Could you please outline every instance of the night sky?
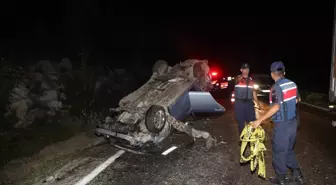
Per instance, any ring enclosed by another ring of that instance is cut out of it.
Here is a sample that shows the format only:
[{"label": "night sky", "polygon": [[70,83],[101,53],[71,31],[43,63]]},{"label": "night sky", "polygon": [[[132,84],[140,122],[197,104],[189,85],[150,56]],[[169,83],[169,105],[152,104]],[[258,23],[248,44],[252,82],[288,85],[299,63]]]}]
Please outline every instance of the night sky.
[{"label": "night sky", "polygon": [[272,61],[281,60],[285,63],[288,77],[296,81],[301,89],[313,90],[327,93],[329,81],[331,55],[334,2],[326,0],[312,3],[286,4],[263,3],[255,4],[247,4],[240,2],[234,5],[222,2],[212,3],[201,2],[183,3],[173,5],[166,2],[156,2],[144,4],[137,4],[125,2],[117,4],[111,1],[74,0],[48,2],[26,1],[20,4],[14,1],[1,5],[1,47],[0,54],[8,60],[19,63],[23,63],[39,59],[58,60],[62,57],[68,57],[74,61],[79,60],[79,52],[87,53],[89,63],[96,63],[106,64],[112,67],[136,67],[141,65],[151,67],[154,62],[159,59],[165,60],[172,64],[190,58],[208,59],[211,66],[222,69],[226,75],[236,75],[239,71],[239,65],[244,62],[251,63],[251,72],[260,73],[269,73],[269,67]]}]

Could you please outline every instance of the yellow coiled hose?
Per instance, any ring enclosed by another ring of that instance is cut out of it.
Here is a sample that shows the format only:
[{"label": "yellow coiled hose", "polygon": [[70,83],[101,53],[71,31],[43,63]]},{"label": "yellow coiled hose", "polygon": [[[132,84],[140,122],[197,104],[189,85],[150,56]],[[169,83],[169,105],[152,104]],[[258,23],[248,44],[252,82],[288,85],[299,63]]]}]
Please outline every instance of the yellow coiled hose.
[{"label": "yellow coiled hose", "polygon": [[[242,141],[241,145],[240,156],[241,154],[240,163],[245,163],[250,161],[250,167],[251,171],[255,171],[258,164],[258,175],[261,177],[266,178],[266,167],[264,155],[264,151],[266,151],[266,148],[264,144],[265,137],[265,133],[264,129],[260,126],[259,126],[255,129],[254,129],[250,124],[246,125],[242,132],[240,136],[241,141]],[[244,156],[244,153],[247,147],[248,142],[250,145],[250,155],[247,157]]]}]

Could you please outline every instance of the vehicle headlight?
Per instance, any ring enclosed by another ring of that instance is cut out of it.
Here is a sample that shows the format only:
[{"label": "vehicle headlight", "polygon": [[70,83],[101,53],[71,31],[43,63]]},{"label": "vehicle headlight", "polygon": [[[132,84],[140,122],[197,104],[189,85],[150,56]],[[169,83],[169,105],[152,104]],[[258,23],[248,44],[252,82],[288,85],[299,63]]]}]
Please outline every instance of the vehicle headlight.
[{"label": "vehicle headlight", "polygon": [[255,90],[259,89],[259,85],[255,84],[254,83],[253,87]]},{"label": "vehicle headlight", "polygon": [[329,105],[329,108],[334,108],[334,105]]}]

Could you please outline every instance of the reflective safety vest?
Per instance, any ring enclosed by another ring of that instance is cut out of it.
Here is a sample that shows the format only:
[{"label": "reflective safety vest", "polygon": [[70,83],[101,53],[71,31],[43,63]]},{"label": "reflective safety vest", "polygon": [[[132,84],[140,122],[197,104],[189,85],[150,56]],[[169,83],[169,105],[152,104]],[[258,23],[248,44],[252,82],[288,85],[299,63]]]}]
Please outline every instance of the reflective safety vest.
[{"label": "reflective safety vest", "polygon": [[244,78],[238,82],[235,86],[234,91],[235,99],[238,100],[252,100],[253,98],[253,87],[254,83],[251,77],[248,77],[248,79],[244,79]]},{"label": "reflective safety vest", "polygon": [[[272,106],[275,103],[272,103],[278,99],[277,102],[280,102],[280,107],[279,111],[275,113],[272,117],[272,119],[275,123],[290,120],[296,118],[296,103],[297,91],[297,87],[295,83],[285,78],[283,78],[275,82],[275,83],[270,91],[269,101]],[[276,97],[275,89],[274,91],[273,88],[274,86],[278,86],[280,87],[282,92],[282,96],[280,97]]]}]

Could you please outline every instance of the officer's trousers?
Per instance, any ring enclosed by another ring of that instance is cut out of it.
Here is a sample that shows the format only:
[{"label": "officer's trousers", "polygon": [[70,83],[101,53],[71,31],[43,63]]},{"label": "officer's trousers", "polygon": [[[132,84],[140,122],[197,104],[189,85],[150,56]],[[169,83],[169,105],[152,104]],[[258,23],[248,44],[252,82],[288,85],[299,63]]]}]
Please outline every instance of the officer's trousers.
[{"label": "officer's trousers", "polygon": [[234,104],[235,118],[236,119],[238,123],[238,127],[239,135],[240,135],[245,126],[245,122],[249,122],[254,121],[256,120],[256,116],[254,106],[254,102],[251,100],[245,100],[247,101],[237,99]]},{"label": "officer's trousers", "polygon": [[296,142],[297,125],[297,121],[296,119],[288,121],[280,122],[275,123],[272,140],[272,159],[273,167],[277,175],[282,175],[286,174],[288,168],[295,169],[299,168],[299,167],[294,150],[295,140]]}]

